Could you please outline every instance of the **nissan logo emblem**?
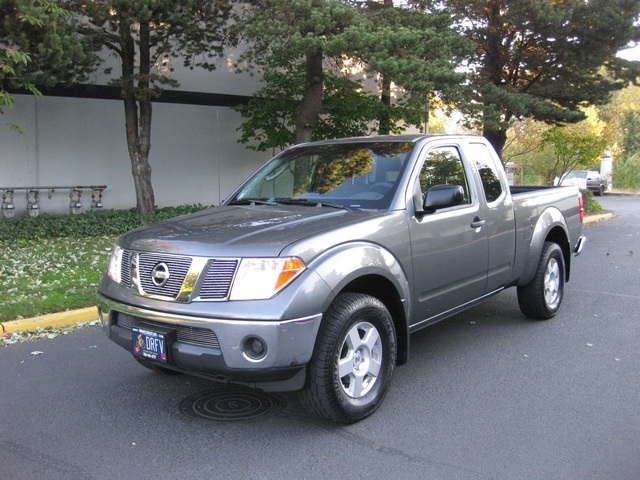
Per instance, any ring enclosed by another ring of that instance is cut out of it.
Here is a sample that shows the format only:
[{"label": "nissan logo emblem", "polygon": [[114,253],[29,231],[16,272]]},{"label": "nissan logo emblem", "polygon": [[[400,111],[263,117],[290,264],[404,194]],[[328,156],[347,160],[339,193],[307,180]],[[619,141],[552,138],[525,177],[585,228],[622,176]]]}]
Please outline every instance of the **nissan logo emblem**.
[{"label": "nissan logo emblem", "polygon": [[167,264],[163,262],[156,264],[151,273],[151,278],[154,285],[158,287],[162,287],[166,284],[170,277],[169,268]]}]

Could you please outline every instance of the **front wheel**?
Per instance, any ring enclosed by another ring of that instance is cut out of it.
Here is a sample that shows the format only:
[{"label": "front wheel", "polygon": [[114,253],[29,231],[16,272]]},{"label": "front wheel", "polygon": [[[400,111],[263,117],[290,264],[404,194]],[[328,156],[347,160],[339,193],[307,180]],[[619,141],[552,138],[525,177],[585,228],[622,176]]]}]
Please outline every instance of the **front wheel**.
[{"label": "front wheel", "polygon": [[384,304],[377,299],[365,294],[348,293],[339,295],[328,310],[322,322],[311,361],[308,366],[308,376],[306,388],[300,393],[301,402],[307,410],[333,421],[346,424],[358,421],[372,414],[382,402],[387,392],[395,365],[397,350],[395,330],[391,316]]},{"label": "front wheel", "polygon": [[531,282],[527,285],[517,289],[519,306],[523,314],[531,318],[543,320],[552,318],[558,311],[563,298],[565,278],[565,265],[563,253],[559,245],[552,242],[545,242],[541,254],[535,275]]}]

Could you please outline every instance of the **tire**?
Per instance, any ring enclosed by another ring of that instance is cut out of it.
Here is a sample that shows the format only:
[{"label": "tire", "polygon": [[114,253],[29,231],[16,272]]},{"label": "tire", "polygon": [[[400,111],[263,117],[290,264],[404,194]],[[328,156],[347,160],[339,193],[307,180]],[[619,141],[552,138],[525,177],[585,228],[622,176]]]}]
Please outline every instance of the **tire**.
[{"label": "tire", "polygon": [[151,370],[157,372],[167,375],[179,375],[180,372],[158,365],[145,358],[137,357],[139,356],[134,356],[134,357],[138,363],[146,368]]},{"label": "tire", "polygon": [[545,242],[541,254],[535,275],[531,282],[527,285],[517,289],[519,307],[524,315],[532,319],[545,320],[554,317],[559,309],[563,299],[565,276],[565,265],[563,253],[559,245],[552,242]]},{"label": "tire", "polygon": [[600,185],[598,189],[598,196],[602,196],[604,195],[605,187],[602,185]]},{"label": "tire", "polygon": [[395,328],[390,314],[384,304],[374,297],[365,294],[347,293],[338,296],[328,310],[321,324],[312,358],[308,366],[306,387],[299,394],[302,405],[309,411],[332,421],[345,424],[353,423],[368,417],[379,407],[387,393],[396,361],[397,347]]}]

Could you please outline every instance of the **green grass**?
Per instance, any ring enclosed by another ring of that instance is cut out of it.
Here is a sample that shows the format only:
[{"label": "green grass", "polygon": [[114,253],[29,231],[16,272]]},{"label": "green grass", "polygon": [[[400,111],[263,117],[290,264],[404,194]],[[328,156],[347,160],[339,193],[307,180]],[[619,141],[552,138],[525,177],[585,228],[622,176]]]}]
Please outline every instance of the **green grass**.
[{"label": "green grass", "polygon": [[160,208],[154,216],[137,215],[134,210],[111,210],[73,215],[45,215],[7,219],[0,218],[0,321],[4,321],[69,310],[95,305],[97,285],[107,268],[110,251],[117,236],[131,229],[180,215],[196,212],[207,207],[200,205],[184,205]]},{"label": "green grass", "polygon": [[91,306],[95,304],[97,286],[107,267],[110,252],[116,236],[101,236],[80,238],[55,238],[35,240],[0,241],[0,321],[4,321]]}]

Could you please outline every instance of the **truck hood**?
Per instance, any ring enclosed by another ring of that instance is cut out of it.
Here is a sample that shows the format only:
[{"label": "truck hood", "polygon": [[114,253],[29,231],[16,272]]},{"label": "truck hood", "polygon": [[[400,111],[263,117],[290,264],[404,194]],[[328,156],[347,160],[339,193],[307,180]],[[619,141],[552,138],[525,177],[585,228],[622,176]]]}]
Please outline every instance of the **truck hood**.
[{"label": "truck hood", "polygon": [[376,211],[339,210],[328,207],[302,206],[283,206],[257,205],[255,206],[228,206],[210,209],[194,214],[178,217],[128,232],[119,239],[119,245],[128,249],[161,253],[196,256],[215,257],[278,256],[283,249],[295,242],[337,227],[383,215]]}]

